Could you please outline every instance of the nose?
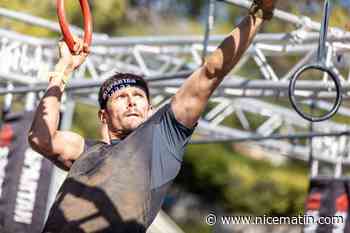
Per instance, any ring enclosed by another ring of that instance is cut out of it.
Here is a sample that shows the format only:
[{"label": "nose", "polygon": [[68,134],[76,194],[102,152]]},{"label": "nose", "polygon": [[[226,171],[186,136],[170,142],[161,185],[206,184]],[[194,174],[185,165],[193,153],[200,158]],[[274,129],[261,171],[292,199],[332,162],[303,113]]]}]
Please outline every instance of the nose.
[{"label": "nose", "polygon": [[130,95],[129,94],[127,100],[128,98],[128,106],[131,107],[136,105],[135,99]]}]

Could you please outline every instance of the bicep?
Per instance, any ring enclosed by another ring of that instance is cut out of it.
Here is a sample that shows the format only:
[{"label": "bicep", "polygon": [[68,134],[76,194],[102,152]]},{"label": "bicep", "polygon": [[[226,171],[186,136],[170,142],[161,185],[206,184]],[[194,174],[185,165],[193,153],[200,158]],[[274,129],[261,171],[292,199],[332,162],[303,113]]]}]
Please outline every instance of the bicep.
[{"label": "bicep", "polygon": [[205,109],[209,98],[219,83],[218,78],[209,78],[206,67],[204,66],[193,73],[184,83],[179,89],[173,98],[172,103],[172,108],[174,112],[176,119],[181,123],[186,126],[190,128],[194,126]]},{"label": "bicep", "polygon": [[53,139],[53,147],[55,154],[59,154],[64,160],[76,160],[84,150],[84,138],[82,137],[78,134],[73,132],[67,131],[58,131]]},{"label": "bicep", "polygon": [[57,131],[53,137],[49,147],[45,148],[38,148],[36,150],[60,168],[65,170],[69,170],[74,161],[79,158],[84,149],[84,139],[80,135],[73,132],[67,131]]}]

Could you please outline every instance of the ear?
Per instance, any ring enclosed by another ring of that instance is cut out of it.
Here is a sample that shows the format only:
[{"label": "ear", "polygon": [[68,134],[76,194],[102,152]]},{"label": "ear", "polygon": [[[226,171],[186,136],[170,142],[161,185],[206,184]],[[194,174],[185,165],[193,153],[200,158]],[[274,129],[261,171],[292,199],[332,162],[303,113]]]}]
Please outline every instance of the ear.
[{"label": "ear", "polygon": [[148,114],[148,118],[149,117],[153,115],[155,110],[151,104],[149,104]]},{"label": "ear", "polygon": [[98,112],[98,116],[100,121],[102,124],[106,124],[107,123],[106,114],[106,110],[104,109],[100,109]]},{"label": "ear", "polygon": [[102,124],[100,129],[101,131],[102,140],[107,143],[109,144],[110,142],[110,138],[107,124]]}]

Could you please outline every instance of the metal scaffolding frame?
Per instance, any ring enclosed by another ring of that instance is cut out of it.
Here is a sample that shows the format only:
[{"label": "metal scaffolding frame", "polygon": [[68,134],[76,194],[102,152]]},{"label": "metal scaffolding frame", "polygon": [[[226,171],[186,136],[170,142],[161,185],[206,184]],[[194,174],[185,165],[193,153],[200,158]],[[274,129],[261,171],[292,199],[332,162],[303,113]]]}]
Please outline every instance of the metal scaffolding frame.
[{"label": "metal scaffolding frame", "polygon": [[[305,16],[298,16],[276,9],[275,18],[295,26],[295,30],[281,33],[259,33],[246,53],[235,68],[218,88],[210,102],[208,109],[199,122],[193,142],[195,143],[249,140],[268,151],[280,153],[289,157],[307,161],[309,157],[309,144],[300,138],[312,138],[314,159],[334,164],[350,164],[349,143],[344,143],[348,138],[349,126],[343,123],[328,121],[314,124],[315,132],[307,133],[310,124],[295,113],[287,102],[288,80],[299,67],[315,59],[318,42],[318,32],[320,24]],[[217,44],[224,39],[223,35],[209,35],[214,25],[215,4],[231,4],[247,8],[251,2],[244,0],[229,0],[221,1],[209,0],[210,6],[205,36],[116,37],[110,37],[104,34],[95,34],[90,55],[85,63],[75,72],[67,89],[70,100],[97,105],[97,87],[110,75],[117,71],[125,71],[145,75],[149,82],[155,106],[160,106],[168,101],[189,74],[202,63],[203,56],[216,48]],[[5,95],[8,101],[15,95],[44,91],[47,84],[45,73],[52,69],[56,61],[56,49],[57,40],[49,38],[39,38],[0,28],[0,95]],[[350,58],[350,33],[337,28],[330,28],[327,46],[327,63],[340,78],[343,86],[343,94],[346,99],[350,90],[350,74],[349,70]],[[0,16],[59,32],[58,24],[48,20],[0,8]],[[333,96],[326,92],[328,83],[322,82],[304,81],[301,86],[308,94],[317,93],[320,98],[316,105],[318,109],[327,109]],[[337,115],[347,120],[350,115],[350,109],[344,104]],[[240,72],[248,67],[256,66],[256,73],[247,77]],[[277,59],[286,64],[284,70],[276,70],[275,63]],[[299,59],[295,64],[290,64],[286,61],[291,57]],[[236,128],[229,126],[226,121],[238,121]],[[79,34],[83,30],[74,26],[73,31]]]}]

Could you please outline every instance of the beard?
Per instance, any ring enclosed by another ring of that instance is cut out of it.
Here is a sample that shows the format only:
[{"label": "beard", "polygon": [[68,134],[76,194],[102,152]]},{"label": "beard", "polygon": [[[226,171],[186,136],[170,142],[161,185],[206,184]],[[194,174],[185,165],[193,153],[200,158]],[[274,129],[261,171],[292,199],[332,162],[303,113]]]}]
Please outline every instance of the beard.
[{"label": "beard", "polygon": [[125,129],[128,130],[134,130],[140,125],[144,122],[144,119],[140,117],[138,117],[130,116],[132,117],[128,117],[125,119],[125,123],[123,124]]},{"label": "beard", "polygon": [[127,117],[123,119],[123,121],[118,124],[114,124],[111,122],[108,126],[108,130],[114,135],[121,139],[123,139],[126,137],[141,125],[145,120],[140,117]]}]

